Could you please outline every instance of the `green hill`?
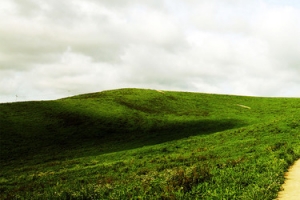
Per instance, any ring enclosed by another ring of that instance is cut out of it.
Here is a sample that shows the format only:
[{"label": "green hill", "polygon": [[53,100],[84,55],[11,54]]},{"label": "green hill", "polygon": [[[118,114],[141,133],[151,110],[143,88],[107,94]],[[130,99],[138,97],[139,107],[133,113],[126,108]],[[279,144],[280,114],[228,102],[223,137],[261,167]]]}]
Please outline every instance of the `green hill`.
[{"label": "green hill", "polygon": [[272,98],[250,97],[137,89],[120,89],[76,96],[53,101],[24,102],[0,104],[0,199],[204,199],[274,199],[282,184],[284,173],[294,160],[300,157],[299,138],[300,125],[299,118],[300,98]]}]

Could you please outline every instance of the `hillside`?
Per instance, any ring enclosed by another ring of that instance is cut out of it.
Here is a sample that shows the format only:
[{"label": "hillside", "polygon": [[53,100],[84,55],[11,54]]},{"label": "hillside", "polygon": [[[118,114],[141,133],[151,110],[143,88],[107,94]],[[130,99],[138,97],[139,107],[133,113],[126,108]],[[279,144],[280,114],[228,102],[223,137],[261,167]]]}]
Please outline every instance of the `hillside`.
[{"label": "hillside", "polygon": [[136,89],[120,89],[76,96],[53,101],[43,101],[0,104],[0,160],[0,199],[50,199],[126,199],[130,198],[165,199],[195,198],[220,199],[274,199],[283,181],[283,172],[300,156],[299,139],[299,118],[300,98],[267,98],[163,91]]}]

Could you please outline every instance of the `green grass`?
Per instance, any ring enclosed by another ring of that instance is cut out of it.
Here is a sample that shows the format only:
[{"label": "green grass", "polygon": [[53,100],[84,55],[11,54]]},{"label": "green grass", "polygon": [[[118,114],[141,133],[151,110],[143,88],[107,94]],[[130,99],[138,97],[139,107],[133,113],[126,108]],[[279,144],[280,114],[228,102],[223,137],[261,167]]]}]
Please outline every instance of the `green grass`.
[{"label": "green grass", "polygon": [[300,157],[300,123],[299,118],[300,98],[266,98],[165,91],[163,93],[154,90],[132,89],[122,89],[76,96],[59,100],[0,104],[0,199],[265,199],[275,199],[284,179],[284,173],[293,162]]}]

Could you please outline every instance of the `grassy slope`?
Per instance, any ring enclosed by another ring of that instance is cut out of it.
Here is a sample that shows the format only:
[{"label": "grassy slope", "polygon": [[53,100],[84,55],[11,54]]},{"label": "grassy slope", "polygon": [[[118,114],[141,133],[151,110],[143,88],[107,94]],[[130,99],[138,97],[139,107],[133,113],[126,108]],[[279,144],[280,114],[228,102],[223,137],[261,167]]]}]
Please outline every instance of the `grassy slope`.
[{"label": "grassy slope", "polygon": [[[181,198],[234,199],[273,199],[278,191],[283,180],[283,173],[294,160],[299,157],[299,115],[300,99],[274,98],[261,98],[193,93],[171,92],[162,93],[154,90],[122,89],[78,96],[54,101],[31,102],[0,104],[0,124],[1,130],[0,147],[1,168],[0,175],[0,198],[55,198],[62,199],[75,198],[124,199],[136,197],[175,199]],[[252,107],[248,109],[239,105]]]}]

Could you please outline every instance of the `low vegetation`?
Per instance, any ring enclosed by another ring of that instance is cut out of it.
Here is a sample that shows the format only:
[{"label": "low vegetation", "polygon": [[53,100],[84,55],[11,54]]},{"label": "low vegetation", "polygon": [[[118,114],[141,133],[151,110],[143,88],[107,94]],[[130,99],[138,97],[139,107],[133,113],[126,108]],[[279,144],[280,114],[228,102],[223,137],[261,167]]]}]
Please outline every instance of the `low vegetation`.
[{"label": "low vegetation", "polygon": [[300,157],[300,123],[299,118],[300,98],[266,98],[165,91],[134,89],[120,89],[76,96],[53,101],[24,102],[0,104],[0,199],[252,199],[275,199],[284,179],[284,173],[293,162]]}]

